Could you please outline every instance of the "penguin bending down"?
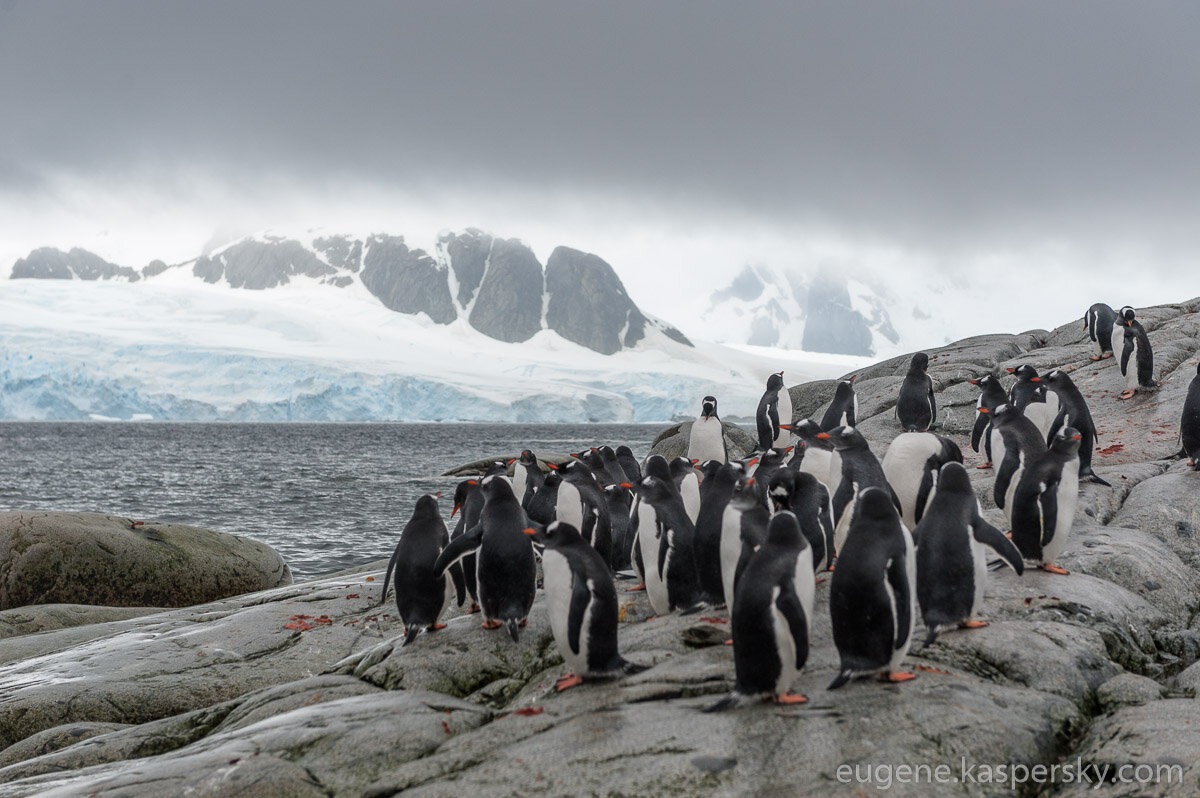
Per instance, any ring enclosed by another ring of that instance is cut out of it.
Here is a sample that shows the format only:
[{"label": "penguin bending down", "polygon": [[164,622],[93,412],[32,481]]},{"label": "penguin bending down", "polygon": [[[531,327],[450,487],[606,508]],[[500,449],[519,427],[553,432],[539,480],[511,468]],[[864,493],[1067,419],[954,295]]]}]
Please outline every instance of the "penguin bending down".
[{"label": "penguin bending down", "polygon": [[1133,308],[1126,306],[1121,311],[1117,324],[1123,325],[1123,348],[1120,364],[1121,372],[1126,378],[1126,390],[1122,392],[1118,398],[1123,400],[1131,398],[1137,392],[1157,388],[1157,383],[1153,378],[1153,355],[1148,336],[1143,326],[1136,320]]},{"label": "penguin bending down", "polygon": [[1019,410],[1037,426],[1045,442],[1049,441],[1050,431],[1059,409],[1059,400],[1055,393],[1048,391],[1042,379],[1034,368],[1026,363],[1014,369],[1007,370],[1017,378],[1009,392],[1009,403]]},{"label": "penguin bending down", "polygon": [[1044,439],[1034,423],[1011,404],[1002,404],[992,413],[993,421],[992,446],[999,464],[995,475],[993,487],[993,500],[1011,522],[1012,495],[1024,470],[1031,461],[1046,451]]},{"label": "penguin bending down", "polygon": [[532,545],[523,530],[527,527],[525,515],[506,478],[494,474],[481,482],[485,501],[476,525],[451,542],[440,554],[434,566],[439,574],[469,553],[476,552],[476,573],[480,602],[485,619],[482,626],[490,630],[506,625],[514,642],[519,639],[519,627],[525,623],[536,593],[536,568]]},{"label": "penguin bending down", "polygon": [[1095,356],[1091,356],[1089,360],[1096,361],[1113,357],[1114,350],[1112,341],[1113,331],[1117,316],[1114,310],[1105,303],[1096,303],[1091,306],[1084,316],[1084,328],[1088,330],[1091,341],[1098,343],[1100,354]]},{"label": "penguin bending down", "polygon": [[849,427],[839,427],[827,433],[821,433],[816,437],[830,440],[841,458],[841,481],[832,498],[835,528],[835,553],[840,556],[842,546],[854,517],[858,499],[866,487],[878,487],[890,497],[898,513],[901,506],[898,498],[889,483],[879,461],[871,451],[865,438],[856,429]]},{"label": "penguin bending down", "polygon": [[908,371],[901,386],[896,407],[896,416],[905,431],[928,431],[936,421],[936,402],[931,378],[927,374],[929,358],[926,353],[918,352],[913,357]]},{"label": "penguin bending down", "polygon": [[1197,374],[1190,382],[1183,407],[1180,424],[1181,455],[1190,458],[1188,464],[1195,470],[1200,471],[1200,365],[1197,366]]},{"label": "penguin bending down", "polygon": [[1093,472],[1091,464],[1094,443],[1098,440],[1098,434],[1085,398],[1066,372],[1060,369],[1055,369],[1044,376],[1043,380],[1048,388],[1058,395],[1060,406],[1059,411],[1048,435],[1053,436],[1064,426],[1074,427],[1082,437],[1079,449],[1079,477],[1101,485],[1110,486],[1109,483]]},{"label": "penguin bending down", "polygon": [[571,672],[556,681],[555,690],[560,692],[590,679],[610,678],[623,674],[635,674],[647,668],[622,658],[618,651],[618,610],[615,586],[608,567],[599,553],[587,543],[573,526],[555,521],[542,531],[527,528],[523,531],[542,547],[543,578],[551,627],[557,646]]},{"label": "penguin bending down", "polygon": [[749,698],[763,696],[782,704],[804,703],[806,698],[789,690],[796,677],[807,661],[815,588],[811,552],[792,512],[781,511],[771,518],[765,543],[750,559],[738,584],[731,616],[736,680],[732,693],[705,711],[717,711],[730,708]]},{"label": "penguin bending down", "polygon": [[790,441],[790,427],[792,419],[792,406],[789,392],[785,386],[782,371],[768,376],[765,390],[760,400],[756,413],[756,427],[758,439],[758,448],[762,451],[775,447],[786,447]]},{"label": "penguin bending down", "polygon": [[810,548],[814,570],[828,570],[832,565],[834,532],[831,495],[825,485],[812,475],[789,468],[782,468],[772,478],[768,492],[775,513],[786,510],[795,515]]},{"label": "penguin bending down", "polygon": [[1041,569],[1066,576],[1067,571],[1052,563],[1064,547],[1072,526],[1078,495],[1079,473],[1077,461],[1082,435],[1074,428],[1067,426],[1059,429],[1048,451],[1030,464],[1022,476],[1013,497],[1012,516],[1012,540],[1025,558],[1038,562]]},{"label": "penguin bending down", "polygon": [[820,425],[822,431],[828,431],[839,426],[855,426],[858,407],[858,400],[853,388],[854,375],[838,382],[833,399],[822,418]]},{"label": "penguin bending down", "polygon": [[870,486],[858,498],[859,508],[840,555],[832,579],[829,607],[834,641],[840,657],[840,671],[827,689],[837,689],[856,676],[879,673],[884,681],[900,682],[914,678],[913,674],[897,670],[910,647],[915,621],[915,559],[911,535],[903,525],[887,491]]},{"label": "penguin bending down", "polygon": [[717,414],[717,399],[712,396],[705,396],[702,401],[702,414],[691,424],[687,457],[690,461],[702,463],[713,459],[723,464],[728,462],[728,452],[723,431],[723,425]]},{"label": "penguin bending down", "polygon": [[927,505],[934,495],[942,466],[950,462],[963,463],[963,457],[960,448],[951,439],[932,433],[924,432],[899,435],[893,439],[887,450],[881,465],[885,478],[899,500],[902,520],[908,529],[914,529],[923,516]]},{"label": "penguin bending down", "polygon": [[993,460],[990,437],[991,426],[991,413],[998,406],[1007,402],[1008,398],[999,379],[989,374],[977,380],[968,380],[969,384],[975,385],[982,390],[977,402],[977,412],[971,436],[971,448],[979,454],[982,444],[985,463],[977,467],[981,469],[992,467]]},{"label": "penguin bending down", "polygon": [[966,471],[961,464],[952,462],[942,465],[938,491],[915,530],[917,595],[923,620],[928,632],[923,647],[931,645],[940,633],[953,627],[976,628],[988,625],[977,619],[982,602],[987,575],[986,546],[991,548],[1020,576],[1024,569],[1021,553],[1011,541],[981,516],[979,503]]},{"label": "penguin bending down", "polygon": [[[449,542],[448,531],[437,507],[437,496],[426,494],[418,498],[413,514],[403,530],[388,565],[384,583],[385,596],[391,573],[395,573],[394,589],[398,612],[406,629],[404,646],[413,641],[423,626],[430,632],[446,627],[437,622],[445,602],[448,574],[434,570],[440,552]],[[464,586],[461,570],[456,567],[452,575],[460,607],[464,599]]]}]

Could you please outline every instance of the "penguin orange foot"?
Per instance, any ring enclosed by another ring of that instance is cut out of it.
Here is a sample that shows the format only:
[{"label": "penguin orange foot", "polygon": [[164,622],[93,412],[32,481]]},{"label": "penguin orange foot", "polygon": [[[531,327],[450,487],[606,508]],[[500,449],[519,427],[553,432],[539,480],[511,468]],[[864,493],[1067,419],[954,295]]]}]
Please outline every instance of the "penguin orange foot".
[{"label": "penguin orange foot", "polygon": [[899,683],[915,679],[916,675],[911,672],[899,672],[887,671],[880,675],[880,680],[889,683]]},{"label": "penguin orange foot", "polygon": [[504,624],[498,620],[486,620],[481,623],[482,628],[490,630],[500,629]]},{"label": "penguin orange foot", "polygon": [[642,582],[637,585],[626,590],[626,592],[636,592],[645,591],[646,587],[644,582]]},{"label": "penguin orange foot", "polygon": [[775,695],[773,701],[778,704],[787,705],[791,705],[807,703],[807,698],[803,695],[791,692]]},{"label": "penguin orange foot", "polygon": [[481,606],[477,603],[472,603],[468,611],[468,614],[475,614],[481,612]]},{"label": "penguin orange foot", "polygon": [[1136,391],[1133,389],[1125,389],[1118,397],[1119,400],[1127,400],[1131,398],[1135,395]]},{"label": "penguin orange foot", "polygon": [[435,623],[426,627],[426,632],[432,632],[443,629],[447,628],[447,624],[441,623]]},{"label": "penguin orange foot", "polygon": [[987,621],[972,620],[968,620],[959,623],[959,628],[973,629],[984,628],[989,625]]},{"label": "penguin orange foot", "polygon": [[583,678],[574,673],[570,673],[556,680],[555,689],[556,692],[562,692],[570,688],[583,684]]},{"label": "penguin orange foot", "polygon": [[1067,570],[1055,565],[1048,563],[1039,564],[1039,569],[1052,573],[1060,575],[1070,575]]}]

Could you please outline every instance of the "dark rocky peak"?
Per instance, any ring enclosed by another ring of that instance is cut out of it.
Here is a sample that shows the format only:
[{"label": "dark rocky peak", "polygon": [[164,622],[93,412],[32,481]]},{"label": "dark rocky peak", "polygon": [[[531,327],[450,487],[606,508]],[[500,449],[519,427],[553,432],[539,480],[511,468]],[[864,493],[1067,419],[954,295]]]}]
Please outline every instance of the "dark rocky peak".
[{"label": "dark rocky peak", "polygon": [[544,282],[543,268],[527,245],[517,239],[494,239],[478,294],[470,311],[469,322],[475,329],[501,341],[518,342],[527,340],[542,329]]},{"label": "dark rocky peak", "polygon": [[455,299],[460,307],[465,308],[470,304],[482,282],[493,242],[492,236],[474,228],[468,228],[464,233],[458,234],[449,232],[439,235],[438,246],[443,253],[458,285]]},{"label": "dark rocky peak", "polygon": [[10,275],[12,279],[34,278],[39,279],[74,279],[89,280],[110,279],[118,277],[134,281],[139,280],[141,276],[136,270],[108,262],[92,252],[79,248],[72,248],[68,253],[55,248],[45,247],[34,250],[25,258],[17,260]]},{"label": "dark rocky peak", "polygon": [[332,268],[357,274],[362,266],[363,245],[361,241],[342,235],[318,238],[313,241],[313,248],[322,255]]},{"label": "dark rocky peak", "polygon": [[212,284],[224,279],[231,287],[261,290],[287,284],[292,276],[305,276],[319,279],[336,277],[339,270],[323,262],[310,250],[297,240],[269,237],[265,240],[249,239],[238,242],[211,256],[203,256],[194,263],[193,274]]},{"label": "dark rocky peak", "polygon": [[402,236],[372,235],[366,242],[361,281],[388,309],[409,314],[424,313],[435,322],[448,325],[458,317],[450,293],[446,267],[437,263],[433,257],[419,249],[410,250],[405,244]]}]

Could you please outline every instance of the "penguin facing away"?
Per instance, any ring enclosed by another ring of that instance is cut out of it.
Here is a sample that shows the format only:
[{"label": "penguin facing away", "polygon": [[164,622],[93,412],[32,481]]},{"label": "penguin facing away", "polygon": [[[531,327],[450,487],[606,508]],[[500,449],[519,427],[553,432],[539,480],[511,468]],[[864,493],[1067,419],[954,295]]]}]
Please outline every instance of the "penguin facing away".
[{"label": "penguin facing away", "polygon": [[1025,558],[1036,561],[1042,570],[1064,575],[1069,572],[1052,564],[1065,545],[1072,526],[1078,495],[1079,474],[1077,461],[1082,435],[1071,426],[1059,429],[1048,451],[1028,466],[1013,496],[1012,527],[1012,540]]},{"label": "penguin facing away", "polygon": [[832,498],[835,528],[835,552],[839,555],[857,508],[857,501],[866,487],[878,487],[891,498],[898,513],[902,505],[889,483],[879,461],[871,451],[868,443],[858,430],[848,427],[839,427],[827,433],[818,434],[818,439],[826,439],[832,443],[841,460],[841,480]]},{"label": "penguin facing away", "polygon": [[912,673],[898,670],[910,646],[915,622],[915,558],[911,535],[904,527],[888,494],[880,488],[872,487],[864,490],[858,500],[859,509],[851,526],[831,581],[829,606],[834,640],[840,659],[840,671],[827,689],[837,689],[854,677],[878,673],[884,681],[900,682],[915,678]]},{"label": "penguin facing away", "polygon": [[980,387],[981,393],[977,401],[977,411],[971,438],[971,447],[973,451],[983,453],[986,461],[977,468],[982,469],[992,467],[993,456],[990,443],[991,413],[996,407],[1007,402],[1008,398],[999,379],[989,374],[977,380],[968,380],[969,384]]},{"label": "penguin facing away", "polygon": [[853,375],[846,379],[839,381],[835,389],[835,394],[820,423],[821,430],[826,432],[838,426],[855,426],[858,407],[858,400],[853,388],[855,377]]},{"label": "penguin facing away", "polygon": [[783,380],[783,372],[770,374],[756,412],[756,426],[759,450],[764,451],[773,447],[782,447],[787,446],[790,438],[791,412],[791,401]]},{"label": "penguin facing away", "polygon": [[1115,311],[1106,303],[1094,303],[1084,315],[1084,328],[1088,330],[1090,340],[1098,344],[1100,351],[1099,355],[1091,356],[1089,360],[1096,361],[1113,357],[1114,350],[1112,341],[1113,331],[1117,316]]},{"label": "penguin facing away", "polygon": [[1054,369],[1042,378],[1047,387],[1058,395],[1060,407],[1049,434],[1053,437],[1063,425],[1074,427],[1082,436],[1079,452],[1079,477],[1087,479],[1094,483],[1109,486],[1111,485],[1092,471],[1091,463],[1094,443],[1098,440],[1098,434],[1085,398],[1066,372],[1061,369]]},{"label": "penguin facing away", "polygon": [[555,522],[542,530],[527,528],[523,531],[542,547],[543,579],[551,628],[558,648],[571,672],[556,681],[555,690],[561,692],[586,680],[614,677],[623,674],[634,674],[646,669],[621,657],[618,650],[618,610],[615,586],[607,565],[599,553],[585,541],[573,526]]},{"label": "penguin facing away", "polygon": [[1181,456],[1187,456],[1189,460],[1188,465],[1200,472],[1200,364],[1198,364],[1196,376],[1190,381],[1183,407],[1180,424]]},{"label": "penguin facing away", "polygon": [[717,470],[701,484],[701,503],[695,526],[694,556],[703,600],[714,607],[725,605],[721,565],[721,540],[724,515],[738,481],[744,473],[744,468],[738,463],[721,464]]},{"label": "penguin facing away", "polygon": [[1131,398],[1137,392],[1157,388],[1157,383],[1153,378],[1153,355],[1148,336],[1143,326],[1136,320],[1134,308],[1124,307],[1118,319],[1118,324],[1123,326],[1123,346],[1120,364],[1121,373],[1126,377],[1126,389],[1117,397],[1123,400]]},{"label": "penguin facing away", "polygon": [[751,558],[739,583],[731,614],[736,680],[732,693],[705,711],[717,711],[730,708],[749,698],[762,696],[783,704],[805,703],[806,698],[789,690],[796,677],[807,661],[815,587],[811,554],[796,518],[791,512],[781,511],[771,518],[765,542]]},{"label": "penguin facing away", "polygon": [[439,574],[470,552],[476,552],[476,573],[480,603],[485,619],[482,624],[485,629],[498,629],[505,625],[514,641],[519,640],[519,627],[525,624],[536,593],[536,567],[532,545],[524,533],[526,517],[506,478],[494,474],[481,482],[485,501],[476,525],[451,542],[440,554],[434,567]]},{"label": "penguin facing away", "polygon": [[717,399],[712,396],[705,396],[702,401],[702,411],[700,417],[693,422],[690,429],[687,457],[690,461],[702,463],[711,460],[715,460],[721,463],[727,463],[729,458],[721,420],[717,414]]},{"label": "penguin facing away", "polygon": [[1011,541],[981,516],[979,503],[966,471],[962,464],[952,462],[942,465],[938,492],[915,531],[917,574],[917,596],[923,620],[928,631],[923,647],[930,646],[941,632],[955,627],[978,628],[988,624],[977,619],[982,603],[988,568],[984,547],[990,547],[1020,576],[1024,569],[1021,553]]},{"label": "penguin facing away", "polygon": [[655,603],[655,592],[649,590],[651,586],[650,574],[655,572],[665,587],[667,603],[665,613],[679,608],[685,614],[699,610],[703,606],[694,557],[695,528],[685,509],[682,499],[672,483],[655,476],[646,476],[637,488],[642,501],[651,504],[661,528],[661,535],[657,548],[657,561],[645,561],[647,585],[652,605],[657,613],[664,614],[662,606]]},{"label": "penguin facing away", "polygon": [[992,414],[993,420],[992,447],[999,462],[993,484],[993,500],[1011,521],[1012,495],[1024,470],[1032,460],[1046,451],[1044,439],[1034,423],[1011,404],[1002,404]]},{"label": "penguin facing away", "polygon": [[931,378],[927,374],[929,358],[925,352],[918,352],[913,357],[908,371],[901,386],[896,406],[896,416],[905,431],[928,431],[936,421],[936,402]]},{"label": "penguin facing away", "polygon": [[[451,518],[458,514],[458,520],[449,539],[454,540],[477,523],[485,499],[478,479],[468,479],[460,482],[456,487]],[[451,567],[451,574],[457,568],[461,569],[467,593],[472,601],[467,614],[473,614],[480,611],[476,578],[476,562],[474,554],[467,554],[459,564]]]},{"label": "penguin facing away", "polygon": [[925,512],[925,508],[935,493],[942,466],[950,462],[963,463],[963,457],[960,448],[951,439],[932,433],[924,432],[899,435],[890,443],[881,465],[887,482],[891,486],[900,502],[902,522],[911,530],[915,528]]},{"label": "penguin facing away", "polygon": [[[388,566],[384,582],[385,594],[390,575],[394,569],[395,577],[394,587],[397,609],[406,630],[403,646],[411,643],[423,627],[430,632],[446,627],[437,622],[445,603],[448,574],[437,572],[434,567],[440,553],[449,542],[447,528],[438,510],[436,495],[425,494],[418,498],[412,515],[403,530]],[[460,572],[455,580],[460,606],[463,598],[462,576]]]}]

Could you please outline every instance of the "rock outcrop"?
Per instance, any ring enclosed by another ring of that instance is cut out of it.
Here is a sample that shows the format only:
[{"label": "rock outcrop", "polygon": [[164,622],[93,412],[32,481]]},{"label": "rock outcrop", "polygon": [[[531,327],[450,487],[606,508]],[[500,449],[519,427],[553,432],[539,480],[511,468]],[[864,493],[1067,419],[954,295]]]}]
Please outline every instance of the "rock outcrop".
[{"label": "rock outcrop", "polygon": [[94,280],[118,278],[134,281],[141,279],[141,275],[134,269],[113,264],[86,250],[79,248],[73,248],[67,253],[55,248],[45,247],[32,251],[27,257],[16,261],[12,271],[12,279],[36,278],[41,279],[71,279]]}]

